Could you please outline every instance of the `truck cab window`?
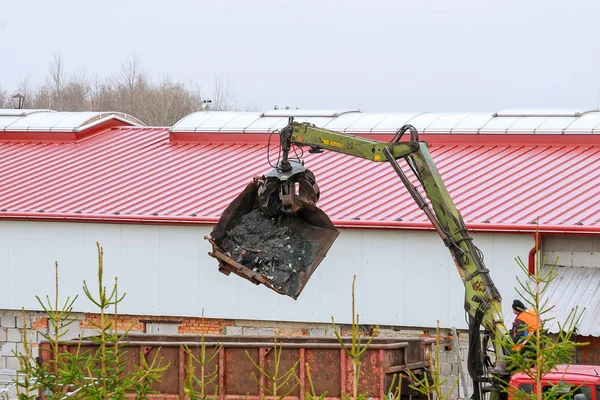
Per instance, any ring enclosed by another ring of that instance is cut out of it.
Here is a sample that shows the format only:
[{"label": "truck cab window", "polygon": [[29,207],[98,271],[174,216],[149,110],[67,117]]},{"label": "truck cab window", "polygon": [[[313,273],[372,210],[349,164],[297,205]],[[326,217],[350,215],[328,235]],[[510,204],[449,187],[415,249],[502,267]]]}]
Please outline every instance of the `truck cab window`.
[{"label": "truck cab window", "polygon": [[575,391],[574,396],[575,396],[578,394],[583,394],[585,395],[587,400],[592,400],[592,389],[588,386],[582,386]]},{"label": "truck cab window", "polygon": [[533,384],[522,384],[520,385],[519,386],[519,390],[522,392],[529,394],[533,393]]},{"label": "truck cab window", "polygon": [[[592,393],[592,388],[588,386],[582,386],[576,389],[572,393],[567,396],[563,397],[564,400],[593,400]],[[550,399],[557,399],[560,397],[573,390],[573,386],[561,384],[558,389],[553,393],[554,395],[552,396],[548,394],[543,397]],[[552,390],[553,386],[544,386],[542,390],[544,394],[548,393]]]}]

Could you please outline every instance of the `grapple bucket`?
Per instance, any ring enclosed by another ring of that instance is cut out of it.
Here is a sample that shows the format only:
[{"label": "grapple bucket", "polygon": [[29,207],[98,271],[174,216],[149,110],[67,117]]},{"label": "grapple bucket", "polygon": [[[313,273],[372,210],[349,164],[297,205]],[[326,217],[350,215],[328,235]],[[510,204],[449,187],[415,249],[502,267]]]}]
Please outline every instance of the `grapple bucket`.
[{"label": "grapple bucket", "polygon": [[204,237],[212,244],[212,251],[208,254],[218,260],[220,271],[227,275],[233,273],[257,285],[262,284],[278,293],[297,299],[312,275],[326,255],[339,233],[327,215],[312,203],[303,203],[302,209],[294,216],[282,216],[278,218],[271,218],[262,214],[258,206],[258,196],[259,182],[255,179],[244,190],[224,211],[209,237]]}]

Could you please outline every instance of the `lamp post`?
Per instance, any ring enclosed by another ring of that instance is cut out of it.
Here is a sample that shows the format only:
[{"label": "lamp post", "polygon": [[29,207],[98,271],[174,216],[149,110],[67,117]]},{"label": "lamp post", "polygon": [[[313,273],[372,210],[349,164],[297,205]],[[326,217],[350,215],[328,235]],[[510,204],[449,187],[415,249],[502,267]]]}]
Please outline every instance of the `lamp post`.
[{"label": "lamp post", "polygon": [[16,109],[22,109],[24,105],[25,96],[24,96],[19,93],[16,93],[12,98],[13,107]]}]

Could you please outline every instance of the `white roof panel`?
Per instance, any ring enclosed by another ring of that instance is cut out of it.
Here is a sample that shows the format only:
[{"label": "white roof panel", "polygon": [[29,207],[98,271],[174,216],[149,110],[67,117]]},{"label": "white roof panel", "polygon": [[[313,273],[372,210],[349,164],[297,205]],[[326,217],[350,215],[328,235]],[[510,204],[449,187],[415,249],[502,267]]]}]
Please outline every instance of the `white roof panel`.
[{"label": "white roof panel", "polygon": [[48,116],[57,113],[34,113],[27,115],[18,119],[11,124],[6,127],[5,130],[9,131],[29,131],[33,127],[37,125],[40,121],[48,117]]},{"label": "white roof panel", "polygon": [[324,128],[331,130],[343,132],[351,125],[359,119],[364,117],[364,113],[355,112],[357,113],[346,113],[339,116],[330,120],[330,121]]},{"label": "white roof panel", "polygon": [[[57,122],[47,127],[53,131],[76,130],[82,126],[87,125],[93,122],[97,121],[106,116],[102,113],[92,112],[80,112],[76,113],[68,113],[61,118],[56,118]],[[45,124],[51,122],[46,119],[45,118],[42,122]],[[66,113],[55,113],[58,114],[64,114]],[[42,129],[46,127],[38,127]]]},{"label": "white roof panel", "polygon": [[222,131],[233,132],[243,132],[245,128],[251,125],[256,121],[260,119],[260,113],[252,112],[230,112],[208,111],[198,111],[183,118],[174,125],[170,130],[174,132],[218,132]]},{"label": "white roof panel", "polygon": [[358,119],[346,128],[346,132],[359,133],[370,133],[374,130],[377,130],[377,126],[382,123],[385,119],[395,114],[392,113],[362,113],[362,118]]},{"label": "white roof panel", "polygon": [[572,124],[565,128],[565,133],[593,133],[596,128],[600,125],[600,113],[590,113],[582,116],[574,120]]},{"label": "white roof panel", "polygon": [[332,121],[334,118],[328,117],[296,117],[295,116],[294,121],[300,122],[304,122],[309,123],[321,128],[325,127],[328,123]]},{"label": "white roof panel", "polygon": [[470,114],[462,113],[451,113],[444,115],[432,122],[422,133],[448,133],[452,131],[455,126],[467,118]]},{"label": "white roof panel", "polygon": [[373,128],[373,133],[394,133],[400,129],[404,125],[408,123],[412,123],[413,118],[421,114],[417,113],[397,113],[389,116],[385,118]]},{"label": "white roof panel", "polygon": [[0,116],[4,116],[19,117],[26,116],[26,115],[38,112],[51,112],[51,110],[43,109],[0,109]]},{"label": "white roof panel", "polygon": [[193,132],[197,127],[201,125],[207,120],[214,117],[219,114],[224,114],[219,112],[203,111],[193,113],[183,118],[174,124],[171,129],[172,131],[189,132]]},{"label": "white roof panel", "polygon": [[486,125],[489,121],[493,119],[492,113],[474,113],[467,116],[453,127],[453,133],[478,133],[481,128]]},{"label": "white roof panel", "polygon": [[0,115],[0,130],[2,130],[13,123],[21,117],[16,116]]},{"label": "white roof panel", "polygon": [[[424,132],[431,125],[437,120],[448,113],[423,113],[411,119],[408,123],[414,126],[419,132],[419,133]],[[399,129],[402,126],[398,126]]]},{"label": "white roof panel", "polygon": [[264,132],[269,133],[282,128],[286,126],[288,122],[288,117],[278,117],[280,118],[272,117],[264,117],[257,120],[249,126],[246,130],[246,132]]},{"label": "white roof panel", "polygon": [[552,117],[548,118],[537,128],[536,133],[562,133],[564,129],[565,129],[572,123],[577,119],[574,117]]},{"label": "white roof panel", "polygon": [[517,120],[507,131],[507,133],[535,133],[536,131],[549,117],[522,117]]},{"label": "white roof panel", "polygon": [[502,110],[497,112],[494,116],[501,117],[577,117],[585,113],[591,111],[586,109],[565,109],[561,110],[553,109],[525,109],[521,110]]},{"label": "white roof panel", "polygon": [[210,118],[204,120],[198,125],[194,129],[194,131],[200,131],[204,132],[208,131],[213,132],[219,132],[223,126],[231,122],[238,117],[239,117],[244,113],[238,112],[227,112],[223,113],[216,113]]},{"label": "white roof panel", "polygon": [[[12,130],[25,130],[29,131],[33,130],[38,131],[50,131],[54,126],[61,125],[64,129],[69,125],[60,123],[66,119],[70,119],[76,124],[71,127],[74,128],[80,125],[91,117],[88,113],[84,113],[83,119],[81,120],[70,113],[48,113],[46,114],[36,114],[22,118],[18,124],[14,124],[9,128]],[[35,122],[32,122],[33,118],[35,118]],[[76,118],[76,122],[72,120]]]},{"label": "white roof panel", "polygon": [[260,113],[243,113],[232,119],[227,123],[222,126],[221,130],[229,132],[242,132],[249,126],[260,118]]},{"label": "white roof panel", "polygon": [[501,117],[499,118],[493,118],[481,128],[480,133],[506,133],[507,130],[521,118],[519,117]]}]

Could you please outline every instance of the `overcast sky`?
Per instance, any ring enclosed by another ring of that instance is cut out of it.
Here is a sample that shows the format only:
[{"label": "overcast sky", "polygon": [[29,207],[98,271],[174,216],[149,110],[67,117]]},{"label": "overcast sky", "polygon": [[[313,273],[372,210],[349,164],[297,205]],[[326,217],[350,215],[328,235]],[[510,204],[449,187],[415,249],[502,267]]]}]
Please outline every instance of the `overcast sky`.
[{"label": "overcast sky", "polygon": [[210,93],[215,74],[228,79],[240,105],[255,103],[262,109],[271,109],[274,105],[307,108],[360,108],[365,111],[493,111],[509,108],[596,108],[600,106],[600,7],[597,1],[546,1],[348,0],[246,1],[214,0],[210,1],[104,0],[98,2],[77,0],[30,0],[26,1],[2,1],[0,21],[0,85],[6,89],[13,89],[20,78],[28,76],[34,82],[42,81],[53,54],[60,53],[68,70],[84,69],[102,76],[116,73],[127,56],[135,52],[148,73],[159,80],[166,73],[178,80],[195,82]]}]

